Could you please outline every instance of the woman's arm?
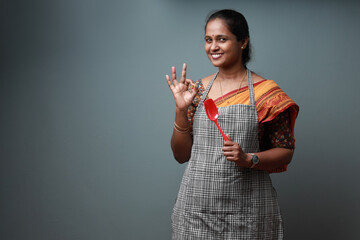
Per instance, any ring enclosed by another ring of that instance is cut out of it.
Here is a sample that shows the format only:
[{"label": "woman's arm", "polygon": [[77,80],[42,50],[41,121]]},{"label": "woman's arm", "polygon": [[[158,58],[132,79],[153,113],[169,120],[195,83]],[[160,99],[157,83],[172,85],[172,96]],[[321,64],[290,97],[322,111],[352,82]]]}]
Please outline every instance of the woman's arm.
[{"label": "woman's arm", "polygon": [[[261,139],[263,144],[263,149],[267,149],[260,152],[254,153],[259,159],[259,163],[254,167],[255,169],[264,170],[271,172],[281,169],[286,169],[286,167],[291,161],[293,154],[295,141],[291,130],[290,121],[290,115],[288,111],[285,111],[281,113],[274,119],[264,125],[264,135]],[[239,166],[248,167],[252,167],[252,154],[244,153],[239,145],[234,142],[230,141],[224,143],[224,154],[228,160],[236,162]]]},{"label": "woman's arm", "polygon": [[[275,169],[281,168],[290,163],[293,155],[293,149],[281,148],[273,148],[262,152],[254,153],[254,154],[258,156],[259,160],[259,164],[255,165],[254,169],[262,170],[271,171]],[[247,154],[248,167],[252,166],[252,162],[251,160],[252,156],[251,154]]]},{"label": "woman's arm", "polygon": [[[176,72],[175,67],[172,67],[172,81],[168,75],[166,75],[166,79],[170,89],[173,94],[176,106],[174,128],[171,140],[171,147],[175,158],[179,163],[183,163],[188,161],[190,157],[192,145],[192,136],[190,135],[189,128],[190,128],[189,123],[187,116],[187,112],[190,105],[198,92],[198,85],[193,83],[191,79],[186,79],[186,64],[184,64],[180,81],[176,80]],[[193,87],[191,91],[189,91],[189,85],[192,85]]]},{"label": "woman's arm", "polygon": [[[273,148],[268,150],[260,152],[254,153],[259,159],[259,164],[255,165],[254,169],[270,171],[274,169],[280,168],[290,163],[293,155],[293,150],[284,148]],[[227,160],[235,162],[238,166],[245,167],[251,167],[253,163],[252,164],[251,158],[252,160],[252,154],[243,152],[241,148],[238,143],[232,141],[229,135],[227,135],[230,140],[225,142],[223,147],[224,155],[226,156]]]},{"label": "woman's arm", "polygon": [[[187,109],[186,111],[184,110],[176,109],[175,119],[174,128],[171,140],[171,146],[175,159],[180,163],[184,163],[188,161],[190,157],[192,145],[193,141],[192,142],[192,137],[189,131],[189,122],[187,118]],[[182,130],[187,128],[187,131]],[[176,123],[177,126],[175,126]]]}]

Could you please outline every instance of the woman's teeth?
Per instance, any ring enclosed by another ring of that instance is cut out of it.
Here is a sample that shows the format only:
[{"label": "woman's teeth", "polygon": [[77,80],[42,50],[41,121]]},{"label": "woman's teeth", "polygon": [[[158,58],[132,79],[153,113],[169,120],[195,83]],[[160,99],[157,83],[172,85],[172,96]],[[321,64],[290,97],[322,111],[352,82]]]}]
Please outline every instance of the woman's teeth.
[{"label": "woman's teeth", "polygon": [[212,57],[215,58],[219,58],[222,54],[212,54]]}]

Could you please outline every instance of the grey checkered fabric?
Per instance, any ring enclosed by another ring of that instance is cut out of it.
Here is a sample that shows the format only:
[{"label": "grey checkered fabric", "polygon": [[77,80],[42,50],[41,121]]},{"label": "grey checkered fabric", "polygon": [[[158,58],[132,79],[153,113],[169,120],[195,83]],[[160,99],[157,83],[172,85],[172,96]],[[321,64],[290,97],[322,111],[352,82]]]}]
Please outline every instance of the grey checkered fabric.
[{"label": "grey checkered fabric", "polygon": [[[281,215],[277,200],[277,195],[270,178],[269,174],[265,171],[239,167],[234,163],[226,160],[222,150],[224,140],[214,123],[207,118],[203,103],[213,83],[215,76],[205,91],[194,115],[193,132],[194,139],[191,156],[184,174],[175,206],[172,213],[173,240],[182,239],[190,240],[195,239],[207,240],[216,239],[249,239],[254,240],[283,239],[283,228]],[[238,142],[246,153],[259,152],[258,133],[258,123],[251,73],[248,69],[248,80],[251,105],[235,105],[219,108],[219,117],[218,121],[225,133],[229,134],[233,141]]]}]

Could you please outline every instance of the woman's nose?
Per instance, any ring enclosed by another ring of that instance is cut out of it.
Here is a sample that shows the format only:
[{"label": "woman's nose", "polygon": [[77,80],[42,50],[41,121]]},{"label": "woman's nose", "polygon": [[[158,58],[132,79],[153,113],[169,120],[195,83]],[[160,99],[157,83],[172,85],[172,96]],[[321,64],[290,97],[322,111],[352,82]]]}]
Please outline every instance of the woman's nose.
[{"label": "woman's nose", "polygon": [[218,50],[219,48],[217,42],[218,41],[213,41],[211,45],[211,50],[214,51]]}]

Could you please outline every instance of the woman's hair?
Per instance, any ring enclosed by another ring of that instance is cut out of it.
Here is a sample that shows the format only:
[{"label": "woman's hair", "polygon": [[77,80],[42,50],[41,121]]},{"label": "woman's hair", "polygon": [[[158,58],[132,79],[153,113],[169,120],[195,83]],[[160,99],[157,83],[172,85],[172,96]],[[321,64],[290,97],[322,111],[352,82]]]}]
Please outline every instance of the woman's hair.
[{"label": "woman's hair", "polygon": [[211,13],[210,15],[207,19],[206,21],[205,30],[207,25],[210,21],[218,18],[224,20],[227,25],[230,32],[236,36],[238,42],[242,41],[247,38],[249,38],[248,44],[242,53],[242,62],[245,67],[246,67],[246,65],[249,61],[251,57],[250,55],[251,53],[249,30],[247,22],[244,16],[240,13],[234,10],[228,9],[224,9]]}]

